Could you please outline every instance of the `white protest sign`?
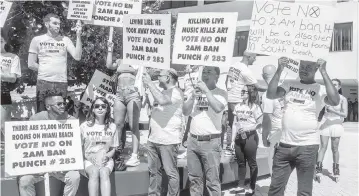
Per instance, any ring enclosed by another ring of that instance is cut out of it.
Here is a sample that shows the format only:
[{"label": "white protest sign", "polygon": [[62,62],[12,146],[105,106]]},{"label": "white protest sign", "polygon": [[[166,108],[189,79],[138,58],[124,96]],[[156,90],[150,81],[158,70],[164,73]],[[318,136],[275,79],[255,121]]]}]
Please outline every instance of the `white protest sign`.
[{"label": "white protest sign", "polygon": [[123,60],[124,64],[137,65],[156,68],[163,69],[170,69],[170,65],[171,25],[171,14],[145,14],[141,15],[124,15],[123,48]]},{"label": "white protest sign", "polygon": [[0,0],[0,27],[2,28],[4,25],[7,18],[7,17],[12,5],[12,2],[10,2],[2,0],[1,2]]},{"label": "white protest sign", "polygon": [[237,17],[238,13],[215,12],[217,13],[179,13],[177,22],[172,59],[172,62],[178,64],[204,65],[213,66],[219,66],[219,67],[228,65],[232,60],[234,46],[236,27]]},{"label": "white protest sign", "polygon": [[78,120],[64,120],[60,121],[52,120],[43,120],[39,121],[13,121],[5,122],[5,171],[8,175],[13,176],[51,172],[75,170],[82,170],[84,166],[83,163],[83,158],[81,138],[81,134]]},{"label": "white protest sign", "polygon": [[105,97],[109,102],[111,106],[111,110],[113,110],[113,106],[115,98],[115,96],[112,91],[112,86],[111,77],[100,71],[96,70],[93,75],[81,100],[81,102],[89,106],[91,106],[94,99],[98,97]]},{"label": "white protest sign", "polygon": [[141,14],[142,10],[142,0],[95,0],[95,7],[93,12],[92,19],[89,23],[88,21],[87,24],[90,24],[102,26],[123,27],[123,16],[126,14]]},{"label": "white protest sign", "polygon": [[318,58],[324,58],[328,55],[333,31],[335,14],[336,13],[334,8],[329,6],[295,3],[290,3],[275,1],[255,1],[253,7],[252,16],[248,41],[247,50],[254,53],[277,56],[279,57],[284,56],[302,60],[317,61]]},{"label": "white protest sign", "polygon": [[84,20],[91,20],[93,12],[94,4],[93,5],[94,0],[70,0],[69,2],[69,6],[68,10],[67,19]]},{"label": "white protest sign", "polygon": [[300,61],[298,60],[296,60],[289,58],[289,62],[285,67],[283,71],[286,72],[287,72],[287,77],[290,78],[297,78],[299,75],[299,67]]}]

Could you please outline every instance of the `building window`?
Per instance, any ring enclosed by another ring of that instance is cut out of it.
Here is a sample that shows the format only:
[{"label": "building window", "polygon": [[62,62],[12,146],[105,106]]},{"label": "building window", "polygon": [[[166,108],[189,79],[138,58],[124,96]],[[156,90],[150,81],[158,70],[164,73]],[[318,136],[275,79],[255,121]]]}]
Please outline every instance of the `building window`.
[{"label": "building window", "polygon": [[169,9],[179,8],[184,7],[197,6],[197,1],[185,1],[169,0],[165,0],[162,5],[160,9],[162,10]]},{"label": "building window", "polygon": [[239,56],[243,56],[243,54],[247,47],[248,37],[249,31],[239,31],[241,32],[236,32],[234,48],[233,55],[235,57]]},{"label": "building window", "polygon": [[204,0],[204,4],[212,4],[217,3],[228,2],[228,0]]},{"label": "building window", "polygon": [[330,51],[350,51],[352,50],[353,40],[353,24],[352,22],[350,23],[342,23],[334,24],[334,28],[333,33],[331,44]]}]

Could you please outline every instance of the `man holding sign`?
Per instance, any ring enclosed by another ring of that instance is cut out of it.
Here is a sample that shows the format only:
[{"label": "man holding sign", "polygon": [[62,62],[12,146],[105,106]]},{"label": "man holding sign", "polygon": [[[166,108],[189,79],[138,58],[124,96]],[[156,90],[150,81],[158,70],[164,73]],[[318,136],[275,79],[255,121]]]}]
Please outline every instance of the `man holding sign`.
[{"label": "man holding sign", "polygon": [[32,39],[29,49],[28,63],[29,69],[31,69],[38,72],[37,85],[37,94],[36,98],[37,104],[37,113],[45,110],[43,97],[39,96],[40,95],[47,90],[57,89],[59,91],[66,97],[67,93],[67,52],[69,52],[74,59],[78,61],[81,59],[82,50],[81,33],[82,30],[81,23],[77,23],[76,28],[77,41],[76,42],[76,48],[69,38],[60,34],[60,28],[61,22],[59,16],[50,13],[44,17],[44,23],[47,29],[47,33],[43,35],[37,36]]},{"label": "man holding sign", "polygon": [[196,90],[201,92],[198,94],[193,90],[190,96],[183,106],[183,114],[187,116],[191,115],[192,119],[190,123],[190,135],[188,139],[187,158],[188,171],[191,184],[190,185],[190,191],[191,195],[204,195],[203,191],[204,179],[206,182],[206,188],[210,195],[215,196],[221,196],[221,185],[219,175],[219,169],[222,149],[221,146],[221,122],[223,113],[227,103],[227,91],[217,88],[216,84],[220,74],[220,68],[207,66],[203,68],[201,80],[198,81],[195,85]]},{"label": "man holding sign", "polygon": [[[44,99],[45,105],[47,111],[43,111],[34,115],[30,117],[30,121],[49,120],[64,120],[77,119],[70,115],[65,112],[65,108],[66,104],[61,94],[57,94],[52,92],[48,92]],[[65,183],[64,192],[64,196],[75,196],[77,192],[79,186],[80,180],[80,175],[78,171],[69,171],[65,173],[62,172],[52,173],[50,175]],[[19,188],[20,196],[35,196],[36,194],[35,187],[35,183],[42,181],[44,177],[34,174],[36,175],[27,175],[19,177]]]},{"label": "man holding sign", "polygon": [[[276,146],[273,162],[273,172],[268,196],[280,196],[284,195],[285,187],[294,166],[297,170],[298,186],[298,195],[312,195],[313,180],[316,161],[316,156],[318,152],[320,143],[319,139],[318,122],[318,115],[325,104],[335,106],[339,104],[340,99],[339,94],[328,75],[326,69],[326,61],[320,59],[316,62],[304,61],[300,61],[299,74],[300,80],[284,82],[281,86],[278,86],[279,79],[284,68],[289,62],[288,58],[283,57],[278,60],[278,67],[274,76],[268,85],[267,98],[272,99],[276,99],[284,97],[284,109],[282,123],[282,134],[279,145]],[[325,87],[315,82],[315,73],[319,70],[323,78]]]}]

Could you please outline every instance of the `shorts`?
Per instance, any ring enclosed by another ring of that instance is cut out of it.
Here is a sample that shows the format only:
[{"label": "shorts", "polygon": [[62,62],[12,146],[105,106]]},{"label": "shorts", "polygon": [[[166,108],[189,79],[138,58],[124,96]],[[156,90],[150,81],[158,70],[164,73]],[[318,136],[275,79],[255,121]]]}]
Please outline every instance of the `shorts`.
[{"label": "shorts", "polygon": [[117,99],[123,103],[125,105],[126,105],[131,101],[136,101],[141,102],[140,93],[139,95],[138,89],[137,87],[131,86],[132,87],[122,88],[117,88],[117,92],[116,95]]},{"label": "shorts", "polygon": [[11,105],[12,103],[10,92],[2,92],[1,95],[1,105]]},{"label": "shorts", "polygon": [[[111,157],[104,167],[109,168],[111,172],[112,172],[112,171],[114,167],[114,162],[112,158]],[[84,164],[85,170],[89,167],[95,164],[93,164],[93,163],[87,160],[84,160]]]},{"label": "shorts", "polygon": [[344,132],[344,128],[342,124],[335,124],[331,125],[325,127],[327,128],[325,128],[320,131],[320,135],[324,136],[333,137],[341,137]]}]

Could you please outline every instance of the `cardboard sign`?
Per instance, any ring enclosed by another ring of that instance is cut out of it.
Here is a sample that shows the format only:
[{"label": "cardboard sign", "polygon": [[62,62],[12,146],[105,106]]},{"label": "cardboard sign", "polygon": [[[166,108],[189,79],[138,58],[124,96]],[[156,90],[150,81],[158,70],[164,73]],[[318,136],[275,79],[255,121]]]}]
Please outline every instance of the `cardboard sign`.
[{"label": "cardboard sign", "polygon": [[84,20],[90,20],[92,19],[93,9],[94,7],[93,0],[70,0],[69,3],[69,5],[67,19]]},{"label": "cardboard sign", "polygon": [[124,64],[137,65],[156,68],[163,69],[170,69],[170,65],[171,25],[171,14],[144,14],[142,15],[126,15],[124,18],[123,45],[123,58]]},{"label": "cardboard sign", "polygon": [[334,26],[335,11],[333,7],[327,6],[310,4],[290,3],[275,1],[255,1],[253,7],[251,23],[248,40],[247,50],[254,53],[277,56],[279,57],[284,56],[290,57],[295,59],[315,61],[319,58],[325,59],[329,52],[330,45]]},{"label": "cardboard sign", "polygon": [[12,2],[10,2],[2,0],[1,2],[0,0],[0,27],[2,28],[4,25],[7,18],[7,17],[12,5]]},{"label": "cardboard sign", "polygon": [[172,62],[178,64],[204,65],[213,66],[225,66],[231,63],[233,54],[237,17],[238,13],[230,13],[223,12],[219,13],[179,13],[178,17],[173,50]]},{"label": "cardboard sign", "polygon": [[36,174],[48,172],[54,172],[76,170],[81,170],[84,168],[83,161],[83,157],[81,139],[81,134],[78,120],[66,120],[62,121],[50,120],[44,120],[42,121],[15,121],[5,122],[5,172],[11,176],[16,176],[30,174]]},{"label": "cardboard sign", "polygon": [[86,24],[90,24],[102,26],[123,27],[123,16],[126,14],[141,14],[142,10],[142,0],[95,0],[95,6],[92,17],[92,20]]}]

